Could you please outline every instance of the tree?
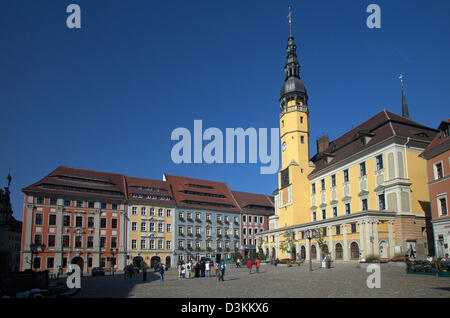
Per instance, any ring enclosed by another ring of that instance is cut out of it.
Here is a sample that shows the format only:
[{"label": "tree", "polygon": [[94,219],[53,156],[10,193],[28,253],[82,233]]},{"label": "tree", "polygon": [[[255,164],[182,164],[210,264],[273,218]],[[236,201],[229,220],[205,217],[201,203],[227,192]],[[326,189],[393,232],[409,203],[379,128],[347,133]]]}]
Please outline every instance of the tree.
[{"label": "tree", "polygon": [[231,256],[234,261],[237,261],[237,259],[241,259],[241,260],[243,259],[242,255],[236,247],[234,250],[234,251]]},{"label": "tree", "polygon": [[283,236],[285,238],[284,239],[280,244],[280,248],[284,253],[289,254],[294,254],[294,258],[295,257],[296,249],[295,244],[297,241],[295,238],[295,234],[293,231],[289,230],[286,230]]},{"label": "tree", "polygon": [[325,247],[327,246],[323,238],[323,229],[312,230],[313,236],[316,240],[318,244],[321,251],[321,255],[325,254]]},{"label": "tree", "polygon": [[262,237],[259,237],[258,242],[258,251],[256,257],[261,260],[265,260],[266,258],[266,256],[264,252],[262,247],[263,239]]}]

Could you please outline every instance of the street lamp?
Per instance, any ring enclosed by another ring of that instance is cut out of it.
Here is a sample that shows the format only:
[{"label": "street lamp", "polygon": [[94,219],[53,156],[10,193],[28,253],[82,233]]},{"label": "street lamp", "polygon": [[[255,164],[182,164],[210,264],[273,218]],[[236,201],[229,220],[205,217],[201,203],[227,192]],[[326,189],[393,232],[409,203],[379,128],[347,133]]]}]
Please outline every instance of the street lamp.
[{"label": "street lamp", "polygon": [[114,277],[115,269],[115,263],[116,265],[115,255],[116,255],[118,250],[116,249],[118,248],[112,248],[111,250],[112,258],[110,264],[111,262],[112,268],[112,273]]},{"label": "street lamp", "polygon": [[31,270],[33,270],[33,265],[34,261],[33,259],[33,255],[36,254],[36,258],[37,257],[39,253],[43,253],[45,249],[46,246],[43,244],[32,243],[31,245],[30,243],[30,250],[32,255],[31,260]]},{"label": "street lamp", "polygon": [[309,260],[310,266],[309,271],[312,271],[312,265],[311,248],[311,240],[313,236],[313,234],[311,230],[306,230],[305,233],[307,238],[309,242]]}]

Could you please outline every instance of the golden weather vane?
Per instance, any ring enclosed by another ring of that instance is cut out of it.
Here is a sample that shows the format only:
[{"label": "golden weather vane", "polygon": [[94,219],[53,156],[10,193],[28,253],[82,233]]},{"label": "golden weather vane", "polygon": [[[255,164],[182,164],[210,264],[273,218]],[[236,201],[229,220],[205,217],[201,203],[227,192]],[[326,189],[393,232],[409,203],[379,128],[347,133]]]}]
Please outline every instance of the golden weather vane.
[{"label": "golden weather vane", "polygon": [[292,36],[292,31],[291,27],[292,23],[292,15],[291,6],[289,6],[289,13],[287,17],[288,19],[290,31],[290,36]]},{"label": "golden weather vane", "polygon": [[403,78],[404,78],[403,74],[400,74],[399,78],[401,82],[402,88],[403,86]]}]

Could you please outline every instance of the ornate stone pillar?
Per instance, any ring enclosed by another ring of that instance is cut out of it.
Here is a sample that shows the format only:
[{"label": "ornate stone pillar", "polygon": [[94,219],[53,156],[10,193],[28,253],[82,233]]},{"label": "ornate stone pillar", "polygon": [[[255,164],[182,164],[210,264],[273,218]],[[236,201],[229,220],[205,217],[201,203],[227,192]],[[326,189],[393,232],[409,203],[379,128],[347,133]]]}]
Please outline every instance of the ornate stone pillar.
[{"label": "ornate stone pillar", "polygon": [[306,239],[306,260],[308,260],[309,262],[310,258],[310,246],[311,248],[310,240]]},{"label": "ornate stone pillar", "polygon": [[332,236],[332,226],[330,225],[327,227],[329,239],[328,245],[328,249],[331,256],[332,255],[333,260],[334,258],[333,249],[334,251]]},{"label": "ornate stone pillar", "polygon": [[362,254],[362,255],[366,255],[364,240],[364,223],[363,221],[359,221],[358,224],[359,224],[360,240],[359,249]]},{"label": "ornate stone pillar", "polygon": [[394,253],[394,247],[393,230],[393,225],[394,221],[390,220],[388,222],[389,240],[389,257],[391,258],[395,256]]},{"label": "ornate stone pillar", "polygon": [[343,236],[343,257],[344,261],[349,261],[349,248],[347,238],[347,225],[345,222],[342,226]]},{"label": "ornate stone pillar", "polygon": [[374,248],[374,255],[378,256],[380,255],[379,250],[379,245],[378,228],[378,220],[374,220],[373,223],[373,234],[374,240],[373,244]]},{"label": "ornate stone pillar", "polygon": [[95,209],[94,226],[95,232],[93,245],[94,243],[93,262],[93,267],[100,266],[100,215],[101,213],[100,208],[100,204],[99,202],[95,202]]},{"label": "ornate stone pillar", "polygon": [[373,255],[372,244],[370,240],[371,234],[372,234],[371,227],[372,225],[370,220],[365,222],[366,241],[365,244],[366,248],[365,253],[365,257],[367,257],[369,255]]}]

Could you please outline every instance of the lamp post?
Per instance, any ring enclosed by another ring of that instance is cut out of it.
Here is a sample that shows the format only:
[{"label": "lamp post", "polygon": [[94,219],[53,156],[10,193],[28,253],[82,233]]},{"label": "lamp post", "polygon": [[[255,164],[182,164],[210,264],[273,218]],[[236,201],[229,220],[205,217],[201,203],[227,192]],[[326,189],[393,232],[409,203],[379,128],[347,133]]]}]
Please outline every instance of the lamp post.
[{"label": "lamp post", "polygon": [[31,245],[30,243],[30,250],[32,255],[31,260],[31,270],[33,270],[33,261],[34,263],[33,257],[35,253],[37,258],[39,253],[43,253],[45,249],[46,246],[43,244],[32,243]]},{"label": "lamp post", "polygon": [[309,260],[310,266],[309,271],[312,271],[312,262],[311,251],[311,247],[312,231],[310,230],[306,230],[306,236],[309,242]]},{"label": "lamp post", "polygon": [[114,277],[115,269],[115,263],[116,265],[115,255],[116,255],[118,250],[116,249],[118,248],[112,248],[111,250],[112,258],[110,264],[111,262],[112,268],[112,274]]}]

